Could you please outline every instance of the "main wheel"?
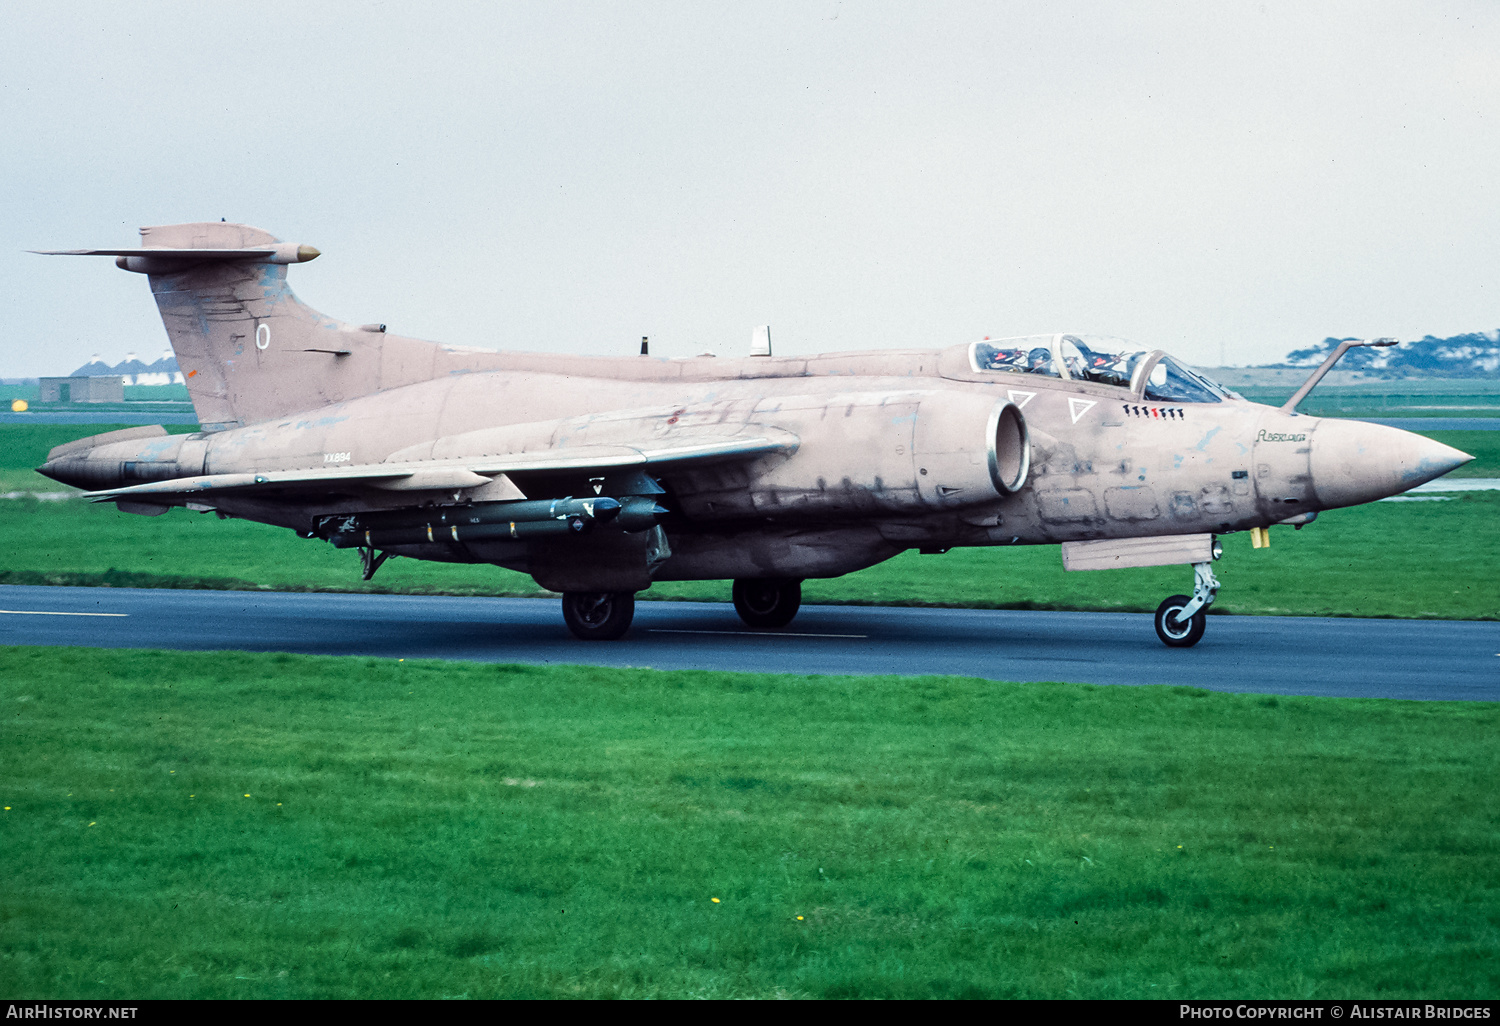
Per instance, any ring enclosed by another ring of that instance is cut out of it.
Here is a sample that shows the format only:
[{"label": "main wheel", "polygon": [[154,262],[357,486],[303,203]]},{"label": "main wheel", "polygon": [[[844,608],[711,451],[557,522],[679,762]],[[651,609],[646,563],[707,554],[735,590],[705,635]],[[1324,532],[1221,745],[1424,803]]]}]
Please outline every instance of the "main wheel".
[{"label": "main wheel", "polygon": [[1161,641],[1169,647],[1192,647],[1203,637],[1206,625],[1206,610],[1201,608],[1190,617],[1184,620],[1179,615],[1191,600],[1189,596],[1175,595],[1164,600],[1157,609],[1154,619],[1156,632]]},{"label": "main wheel", "polygon": [[746,625],[758,628],[779,628],[787,625],[795,616],[801,603],[801,581],[796,579],[738,579],[734,581],[732,592],[735,609]]},{"label": "main wheel", "polygon": [[625,634],[633,619],[635,600],[633,592],[568,592],[563,595],[562,603],[565,622],[575,637],[584,640],[616,640]]}]

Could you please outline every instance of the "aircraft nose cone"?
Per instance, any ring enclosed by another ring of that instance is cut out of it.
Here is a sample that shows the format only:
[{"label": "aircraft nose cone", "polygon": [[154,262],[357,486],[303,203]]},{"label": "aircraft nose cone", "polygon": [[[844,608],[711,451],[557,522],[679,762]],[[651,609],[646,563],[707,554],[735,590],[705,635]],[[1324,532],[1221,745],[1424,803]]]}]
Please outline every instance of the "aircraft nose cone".
[{"label": "aircraft nose cone", "polygon": [[1319,503],[1325,508],[1350,506],[1398,494],[1436,478],[1474,459],[1469,454],[1412,432],[1358,421],[1320,418],[1311,439],[1310,468]]}]

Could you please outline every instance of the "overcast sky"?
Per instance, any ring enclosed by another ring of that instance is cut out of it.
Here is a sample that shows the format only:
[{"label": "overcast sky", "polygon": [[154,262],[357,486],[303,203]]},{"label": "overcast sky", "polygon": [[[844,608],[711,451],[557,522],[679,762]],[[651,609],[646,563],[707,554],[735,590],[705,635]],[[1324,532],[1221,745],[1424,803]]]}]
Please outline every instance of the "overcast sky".
[{"label": "overcast sky", "polygon": [[138,226],[227,217],[321,249],[322,258],[289,271],[300,298],[329,315],[454,344],[564,352],[633,353],[647,334],[657,355],[742,354],[756,324],[771,323],[777,352],[946,345],[982,337],[1068,330],[1123,335],[1208,365],[1264,362],[1329,335],[1445,335],[1500,327],[1500,5],[1493,2],[880,3],[832,0],[656,3],[26,3],[8,0],[0,43],[0,281],[0,374],[66,374],[98,351],[111,363],[132,351],[153,359],[167,343],[145,280],[107,261],[27,255],[25,249],[136,245]]}]

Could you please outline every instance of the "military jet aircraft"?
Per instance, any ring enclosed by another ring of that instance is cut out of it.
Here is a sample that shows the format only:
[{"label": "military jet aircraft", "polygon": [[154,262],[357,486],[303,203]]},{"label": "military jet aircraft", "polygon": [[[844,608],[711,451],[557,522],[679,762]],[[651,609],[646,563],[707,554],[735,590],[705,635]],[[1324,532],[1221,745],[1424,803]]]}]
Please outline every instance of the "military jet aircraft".
[{"label": "military jet aircraft", "polygon": [[1366,423],[1298,415],[1295,407],[1348,346],[1341,347],[1281,409],[1249,402],[1163,352],[1108,338],[1063,334],[979,341],[942,348],[774,357],[764,328],[746,358],[597,357],[475,350],[400,337],[379,324],[340,323],[301,304],[287,285],[287,269],[320,253],[247,225],[209,222],[142,228],[140,247],[64,252],[114,256],[120,268],[146,274],[202,427],[188,436],[149,426],[106,433],[55,448],[40,472],[133,514],[158,515],[173,506],[276,525],[359,552],[367,580],[388,556],[497,565],[530,574],[542,587],[562,594],[564,621],[581,640],[619,639],[630,627],[636,594],[656,581],[732,579],[735,609],[751,627],[784,627],[798,611],[803,579],[843,576],[911,549],[938,554],[953,547],[1059,544],[1068,570],[1179,564],[1195,568],[1193,594],[1169,596],[1156,612],[1156,633],[1170,647],[1195,645],[1220,585],[1212,571],[1220,534],[1250,530],[1259,546],[1271,524],[1306,525],[1320,512],[1400,493],[1469,461],[1469,455],[1414,434]]}]

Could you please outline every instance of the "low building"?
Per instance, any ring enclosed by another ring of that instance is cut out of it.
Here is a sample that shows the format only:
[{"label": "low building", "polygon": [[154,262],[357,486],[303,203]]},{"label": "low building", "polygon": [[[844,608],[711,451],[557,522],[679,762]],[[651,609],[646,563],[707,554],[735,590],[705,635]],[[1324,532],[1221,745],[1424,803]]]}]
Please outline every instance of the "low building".
[{"label": "low building", "polygon": [[124,361],[114,365],[105,364],[100,355],[95,354],[88,363],[73,372],[71,377],[120,375],[127,386],[185,384],[185,379],[177,364],[175,356],[171,349],[166,349],[155,362],[148,364],[139,359],[135,353],[128,353]]},{"label": "low building", "polygon": [[39,379],[41,402],[124,402],[124,380],[122,376],[93,375],[68,377],[44,377]]}]

